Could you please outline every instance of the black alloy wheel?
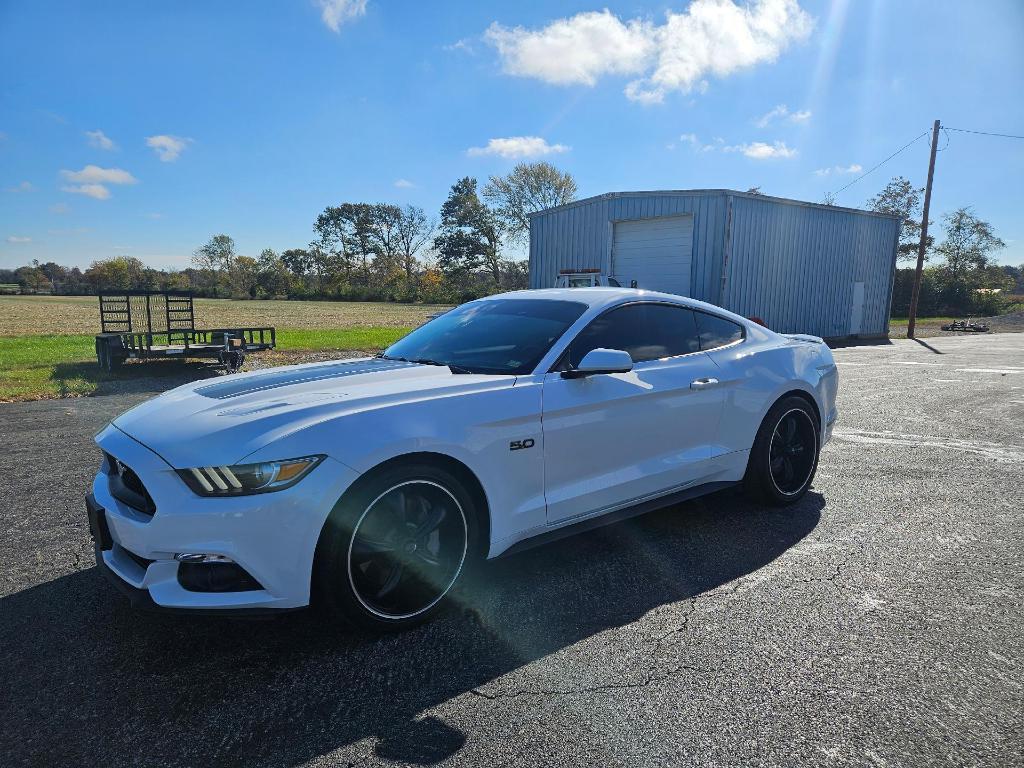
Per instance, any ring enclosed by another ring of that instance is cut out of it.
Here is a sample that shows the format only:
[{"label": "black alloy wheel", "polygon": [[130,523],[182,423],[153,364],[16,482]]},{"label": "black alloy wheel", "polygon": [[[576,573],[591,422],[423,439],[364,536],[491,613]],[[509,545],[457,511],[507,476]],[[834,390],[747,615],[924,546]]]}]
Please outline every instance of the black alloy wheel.
[{"label": "black alloy wheel", "polygon": [[355,596],[368,611],[387,620],[409,619],[427,611],[442,599],[457,579],[467,553],[468,529],[464,513],[454,495],[438,483],[427,480],[410,480],[389,488],[372,502],[356,523],[348,550],[348,577]]},{"label": "black alloy wheel", "polygon": [[809,489],[816,471],[820,449],[819,419],[816,410],[805,397],[790,395],[782,398],[774,404],[762,421],[751,450],[744,479],[744,486],[749,496],[756,501],[777,506],[789,505],[799,500]]},{"label": "black alloy wheel", "polygon": [[399,631],[423,622],[451,599],[454,587],[485,556],[486,542],[480,527],[484,515],[476,496],[465,487],[471,478],[459,477],[442,467],[428,463],[412,462],[371,471],[358,480],[339,500],[325,523],[316,551],[312,586],[313,602],[344,622],[375,631]]},{"label": "black alloy wheel", "polygon": [[769,468],[772,479],[779,492],[786,495],[796,494],[806,486],[815,463],[817,434],[813,424],[804,409],[794,408],[783,415],[778,421],[771,440],[769,452]]}]

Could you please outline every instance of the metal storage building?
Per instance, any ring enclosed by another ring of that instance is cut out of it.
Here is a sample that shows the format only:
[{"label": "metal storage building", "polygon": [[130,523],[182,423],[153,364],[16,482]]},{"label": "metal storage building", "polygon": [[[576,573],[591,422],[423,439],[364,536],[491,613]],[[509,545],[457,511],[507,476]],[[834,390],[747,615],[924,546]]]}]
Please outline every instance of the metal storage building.
[{"label": "metal storage building", "polygon": [[600,269],[628,287],[635,280],[638,287],[672,292],[712,303],[743,315],[760,317],[775,331],[808,333],[828,338],[887,335],[900,220],[895,216],[729,190],[685,190],[609,193],[534,213],[530,221],[530,288],[552,287],[560,270]]}]

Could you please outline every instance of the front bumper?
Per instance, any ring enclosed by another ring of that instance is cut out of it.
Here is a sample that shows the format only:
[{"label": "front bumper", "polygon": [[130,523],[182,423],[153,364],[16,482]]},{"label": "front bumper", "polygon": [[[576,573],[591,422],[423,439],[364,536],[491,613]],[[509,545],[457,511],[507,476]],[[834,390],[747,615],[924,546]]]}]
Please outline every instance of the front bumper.
[{"label": "front bumper", "polygon": [[[95,438],[101,449],[132,469],[140,477],[155,504],[155,512],[149,516],[115,498],[106,467],[98,473],[86,503],[95,542],[97,563],[137,607],[192,612],[262,613],[303,607],[309,603],[313,559],[320,532],[332,507],[357,476],[353,470],[328,458],[293,488],[274,493],[226,498],[202,498],[193,493],[161,457],[110,425]],[[230,559],[255,580],[259,588],[240,591],[196,591],[182,585],[176,553],[218,554]]]},{"label": "front bumper", "polygon": [[[86,496],[86,505],[91,535],[93,539],[97,566],[106,578],[128,599],[131,606],[139,610],[168,613],[199,615],[209,615],[217,612],[207,609],[185,608],[164,606],[155,602],[147,589],[134,586],[117,573],[108,563],[104,553],[112,551],[114,546],[106,522],[106,512],[96,501],[91,493]],[[281,608],[250,608],[229,610],[230,616],[249,616],[260,617],[271,616],[297,609]]]}]

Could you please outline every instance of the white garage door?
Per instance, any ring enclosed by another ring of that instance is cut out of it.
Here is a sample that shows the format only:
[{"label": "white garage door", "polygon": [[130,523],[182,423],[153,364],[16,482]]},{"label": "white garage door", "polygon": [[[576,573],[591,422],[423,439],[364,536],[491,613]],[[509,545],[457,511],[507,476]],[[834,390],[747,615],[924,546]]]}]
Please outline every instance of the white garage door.
[{"label": "white garage door", "polygon": [[693,215],[675,216],[616,222],[614,228],[612,259],[612,275],[626,288],[635,280],[637,287],[689,296],[693,232]]}]

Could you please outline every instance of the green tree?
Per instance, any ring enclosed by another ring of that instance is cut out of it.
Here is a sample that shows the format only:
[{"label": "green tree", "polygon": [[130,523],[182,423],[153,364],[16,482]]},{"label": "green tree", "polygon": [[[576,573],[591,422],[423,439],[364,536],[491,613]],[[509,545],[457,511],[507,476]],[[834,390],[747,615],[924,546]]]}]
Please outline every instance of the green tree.
[{"label": "green tree", "polygon": [[264,294],[270,296],[287,295],[289,288],[289,270],[284,261],[273,249],[266,248],[262,251],[257,261],[257,285]]},{"label": "green tree", "polygon": [[[368,285],[370,278],[370,265],[374,252],[374,206],[364,203],[343,203],[337,206],[328,206],[318,217],[314,224],[314,230],[319,237],[318,244],[321,250],[332,257],[328,263],[338,266],[346,284],[353,282],[354,272],[361,272],[361,281]],[[327,264],[328,260],[324,258],[320,263]]]},{"label": "green tree", "polygon": [[482,267],[488,272],[495,287],[500,286],[501,270],[499,226],[496,217],[482,202],[477,193],[477,182],[475,178],[465,177],[454,184],[441,210],[440,231],[433,243],[438,255],[438,263],[443,272],[452,276],[465,276]]},{"label": "green tree", "polygon": [[281,260],[286,269],[293,275],[297,277],[302,281],[312,270],[312,260],[309,253],[306,249],[298,248],[294,249],[287,249],[281,255]]},{"label": "green tree", "polygon": [[577,185],[573,177],[547,162],[542,161],[533,163],[519,163],[507,176],[492,176],[482,191],[483,198],[491,206],[502,233],[511,244],[526,245],[529,240],[529,214],[548,208],[568,203],[576,199]]},{"label": "green tree", "polygon": [[208,273],[211,277],[213,297],[218,296],[218,288],[222,274],[231,272],[235,257],[235,243],[229,235],[219,234],[212,237],[209,241],[194,252],[192,262],[200,271]]},{"label": "green tree", "polygon": [[983,271],[987,269],[991,253],[1005,247],[1005,242],[995,235],[991,225],[975,216],[971,207],[963,207],[943,216],[944,241],[934,250],[945,260],[944,268],[953,279],[962,279],[972,271]]},{"label": "green tree", "polygon": [[[915,188],[905,177],[899,176],[892,178],[879,194],[867,201],[866,205],[869,210],[899,216],[902,222],[899,243],[897,251],[897,259],[906,261],[917,259],[921,233],[921,196],[924,192],[924,188]],[[926,245],[926,260],[934,239],[929,235]]]},{"label": "green tree", "polygon": [[234,260],[228,278],[232,296],[238,298],[255,298],[257,294],[258,280],[259,273],[257,260],[247,256],[237,256]]},{"label": "green tree", "polygon": [[16,277],[16,281],[20,287],[22,293],[33,293],[46,292],[51,289],[51,284],[43,269],[40,268],[38,260],[33,260],[31,264],[17,269],[15,273]]}]

